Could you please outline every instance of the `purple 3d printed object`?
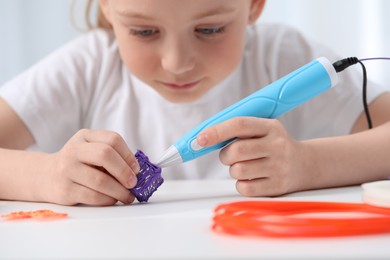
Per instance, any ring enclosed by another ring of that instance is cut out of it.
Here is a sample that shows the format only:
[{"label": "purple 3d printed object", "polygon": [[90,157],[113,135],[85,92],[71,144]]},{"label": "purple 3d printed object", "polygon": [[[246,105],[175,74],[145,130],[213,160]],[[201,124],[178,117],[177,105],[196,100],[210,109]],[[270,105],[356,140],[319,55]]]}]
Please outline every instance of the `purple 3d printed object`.
[{"label": "purple 3d printed object", "polygon": [[148,158],[141,150],[137,150],[135,156],[140,166],[140,170],[137,176],[137,183],[135,187],[130,190],[135,196],[139,202],[147,202],[148,200],[157,189],[164,181],[161,175],[161,168],[150,162]]}]

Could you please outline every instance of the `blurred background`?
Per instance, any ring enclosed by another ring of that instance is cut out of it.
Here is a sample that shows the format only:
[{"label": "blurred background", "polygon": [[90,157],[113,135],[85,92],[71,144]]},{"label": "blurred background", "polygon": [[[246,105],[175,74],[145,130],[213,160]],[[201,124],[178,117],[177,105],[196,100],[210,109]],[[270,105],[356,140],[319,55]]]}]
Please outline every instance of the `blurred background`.
[{"label": "blurred background", "polygon": [[[344,57],[355,56],[359,58],[383,56],[390,57],[390,17],[387,12],[390,8],[390,1],[384,0],[268,0],[264,11],[259,22],[284,23],[299,29],[310,39],[321,42],[331,48]],[[32,1],[18,0],[0,0],[0,86],[8,80],[27,68],[52,51],[65,43],[83,33],[83,31],[76,28],[74,24],[85,29],[84,14],[85,0],[36,0]],[[365,63],[367,67],[369,79],[387,85],[390,89],[390,61],[370,61]],[[71,9],[72,3],[74,6],[72,13]]]}]

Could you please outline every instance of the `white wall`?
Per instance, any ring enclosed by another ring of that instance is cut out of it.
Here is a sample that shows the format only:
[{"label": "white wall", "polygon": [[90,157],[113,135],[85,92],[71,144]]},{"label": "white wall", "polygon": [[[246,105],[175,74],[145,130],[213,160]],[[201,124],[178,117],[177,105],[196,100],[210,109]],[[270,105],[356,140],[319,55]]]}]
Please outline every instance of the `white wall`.
[{"label": "white wall", "polygon": [[0,0],[0,85],[38,60],[62,44],[79,34],[71,25],[69,15],[69,4],[68,0],[35,0],[31,1],[19,0]]},{"label": "white wall", "polygon": [[[262,17],[260,21],[273,22],[280,22],[289,24],[299,29],[312,39],[323,43],[332,48],[343,57],[355,56],[359,58],[384,56],[390,57],[390,1],[384,0],[268,0]],[[367,68],[369,78],[378,82],[385,84],[390,88],[390,61],[371,61],[365,63]]]},{"label": "white wall", "polygon": [[[268,0],[267,4],[260,22],[278,22],[290,24],[301,30],[311,38],[324,43],[338,52],[342,56],[356,56],[360,58],[375,56],[390,56],[390,15],[386,15],[390,7],[390,1],[384,0]],[[0,0],[0,85],[64,43],[80,34],[72,25],[70,19],[70,6],[71,0]],[[367,63],[369,77],[390,86],[390,62],[372,62]],[[78,9],[76,16],[82,17],[84,0],[76,0]]]}]

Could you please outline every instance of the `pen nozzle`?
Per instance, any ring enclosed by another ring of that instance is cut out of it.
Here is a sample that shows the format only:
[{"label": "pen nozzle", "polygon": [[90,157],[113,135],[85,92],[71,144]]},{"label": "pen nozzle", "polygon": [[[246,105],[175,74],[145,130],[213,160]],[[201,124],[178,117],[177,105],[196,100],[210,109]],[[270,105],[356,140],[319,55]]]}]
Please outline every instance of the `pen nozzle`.
[{"label": "pen nozzle", "polygon": [[183,161],[178,150],[175,146],[172,145],[166,150],[160,158],[155,164],[160,167],[163,168],[181,163],[183,162]]}]

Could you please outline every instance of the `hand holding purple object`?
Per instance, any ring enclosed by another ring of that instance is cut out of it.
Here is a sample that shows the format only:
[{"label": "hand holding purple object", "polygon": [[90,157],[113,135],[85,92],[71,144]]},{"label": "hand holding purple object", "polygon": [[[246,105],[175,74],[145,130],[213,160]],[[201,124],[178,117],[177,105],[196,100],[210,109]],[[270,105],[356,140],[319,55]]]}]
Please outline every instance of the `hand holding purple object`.
[{"label": "hand holding purple object", "polygon": [[140,170],[137,176],[137,183],[135,187],[130,190],[135,196],[139,202],[147,202],[148,200],[157,189],[164,181],[161,175],[161,168],[150,162],[148,158],[141,150],[137,150],[135,156],[140,166]]}]

